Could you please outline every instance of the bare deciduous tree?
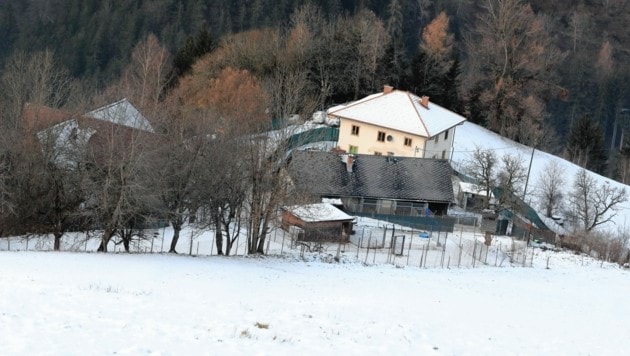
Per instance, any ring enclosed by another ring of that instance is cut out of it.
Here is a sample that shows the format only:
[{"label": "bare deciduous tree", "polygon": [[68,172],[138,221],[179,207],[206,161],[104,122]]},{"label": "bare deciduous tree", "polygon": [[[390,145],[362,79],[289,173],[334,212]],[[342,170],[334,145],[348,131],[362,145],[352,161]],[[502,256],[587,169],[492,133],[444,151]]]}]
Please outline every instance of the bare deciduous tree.
[{"label": "bare deciduous tree", "polygon": [[95,135],[91,138],[86,161],[81,163],[86,166],[87,173],[82,185],[86,199],[85,209],[83,213],[93,226],[102,228],[101,242],[98,251],[107,252],[109,242],[119,229],[124,228],[129,222],[140,218],[153,207],[158,206],[156,193],[151,189],[150,180],[146,177],[153,173],[146,154],[148,138],[148,133],[119,125],[107,123],[97,123]]},{"label": "bare deciduous tree", "polygon": [[541,132],[541,124],[545,117],[545,98],[547,91],[559,89],[554,83],[553,70],[565,56],[554,45],[545,27],[548,23],[534,13],[530,5],[521,0],[486,0],[483,5],[484,11],[478,18],[472,34],[466,41],[469,52],[466,77],[467,86],[472,95],[477,95],[481,103],[488,127],[504,136],[526,144],[535,142]]},{"label": "bare deciduous tree", "polygon": [[288,189],[288,180],[283,174],[282,167],[285,163],[285,145],[290,134],[284,133],[280,137],[272,135],[260,136],[252,141],[246,152],[248,189],[247,198],[245,204],[249,222],[248,245],[248,254],[264,253],[264,245],[272,223],[277,217],[277,210],[286,197]]},{"label": "bare deciduous tree", "polygon": [[466,171],[477,183],[479,186],[481,191],[485,194],[484,201],[484,208],[487,209],[489,207],[492,191],[496,184],[496,174],[495,172],[498,161],[494,151],[477,146],[472,155],[471,159],[467,162]]},{"label": "bare deciduous tree", "polygon": [[557,162],[552,160],[545,167],[540,173],[538,181],[537,193],[539,196],[540,207],[544,210],[547,217],[551,217],[554,211],[560,208],[563,195],[562,189],[563,189],[565,182],[562,169]]},{"label": "bare deciduous tree", "polygon": [[170,54],[160,43],[156,36],[151,33],[143,40],[136,45],[131,56],[131,61],[125,69],[120,80],[115,84],[109,87],[103,95],[103,100],[107,102],[116,101],[124,97],[130,100],[146,115],[150,117],[159,115],[159,103],[162,98],[165,89],[171,79],[171,58]]},{"label": "bare deciduous tree", "polygon": [[[40,143],[37,147],[41,154],[32,151],[26,159],[34,160],[35,168],[38,172],[37,176],[39,185],[36,189],[40,190],[35,205],[35,215],[48,231],[52,231],[54,238],[54,251],[60,250],[61,240],[64,234],[74,228],[79,228],[79,209],[85,198],[80,188],[85,172],[79,162],[83,162],[87,138],[77,132],[77,125],[76,120],[70,120],[56,125],[36,134]],[[31,193],[34,187],[30,187]]]},{"label": "bare deciduous tree", "polygon": [[360,96],[366,94],[362,90],[372,91],[378,87],[376,72],[378,64],[385,53],[385,48],[390,40],[389,36],[383,23],[377,18],[375,14],[367,10],[362,10],[353,18],[348,28],[350,32],[350,42],[345,44],[352,47],[352,55],[346,59],[348,64],[348,70],[353,87],[354,99],[358,99]]},{"label": "bare deciduous tree", "polygon": [[225,133],[215,136],[206,148],[204,157],[211,165],[197,180],[195,198],[198,202],[199,210],[197,216],[201,225],[214,226],[215,234],[215,243],[217,247],[217,253],[221,255],[230,255],[235,243],[241,234],[241,229],[247,216],[243,212],[248,190],[247,170],[243,158],[244,151],[242,149],[247,143],[246,135],[239,137]]},{"label": "bare deciduous tree", "polygon": [[[55,249],[59,248],[61,237],[68,227],[68,218],[72,206],[77,206],[76,197],[73,193],[77,183],[71,179],[78,175],[68,173],[67,167],[61,167],[48,156],[55,151],[59,151],[59,146],[53,150],[44,142],[37,141],[36,132],[56,122],[43,113],[45,106],[57,108],[68,102],[70,96],[77,95],[72,91],[76,88],[66,69],[57,62],[52,51],[47,50],[29,55],[17,51],[7,62],[0,79],[0,99],[2,103],[0,111],[0,217],[3,228],[16,227],[15,232],[23,233],[25,229],[35,232],[55,231]],[[30,115],[26,114],[28,108]]]},{"label": "bare deciduous tree", "polygon": [[0,82],[0,93],[4,107],[2,111],[3,117],[0,121],[3,125],[1,129],[18,128],[22,124],[21,113],[26,103],[30,103],[57,108],[61,106],[68,98],[73,88],[73,83],[65,69],[57,63],[53,51],[45,50],[31,55],[21,52],[15,53],[8,61],[4,68]]},{"label": "bare deciduous tree", "polygon": [[627,201],[627,194],[625,188],[612,187],[610,183],[606,181],[598,185],[594,177],[582,168],[575,177],[573,190],[570,196],[570,200],[575,210],[575,213],[583,227],[585,231],[589,232],[598,226],[611,221],[619,204]]},{"label": "bare deciduous tree", "polygon": [[499,202],[502,205],[513,203],[518,191],[519,191],[527,176],[527,173],[522,161],[521,157],[509,154],[506,154],[501,157],[502,166],[499,171],[497,177],[498,185],[502,190]]}]

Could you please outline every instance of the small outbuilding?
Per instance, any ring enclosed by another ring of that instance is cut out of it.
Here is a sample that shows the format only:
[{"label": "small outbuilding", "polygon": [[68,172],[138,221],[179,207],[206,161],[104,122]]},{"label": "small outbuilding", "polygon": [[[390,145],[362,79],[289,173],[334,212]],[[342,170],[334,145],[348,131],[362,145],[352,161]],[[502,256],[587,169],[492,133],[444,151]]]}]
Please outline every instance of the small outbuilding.
[{"label": "small outbuilding", "polygon": [[282,225],[285,230],[289,231],[291,226],[296,226],[303,230],[303,234],[299,234],[298,239],[304,241],[321,241],[344,242],[348,241],[353,225],[354,217],[347,214],[329,203],[318,203],[313,204],[282,207]]}]

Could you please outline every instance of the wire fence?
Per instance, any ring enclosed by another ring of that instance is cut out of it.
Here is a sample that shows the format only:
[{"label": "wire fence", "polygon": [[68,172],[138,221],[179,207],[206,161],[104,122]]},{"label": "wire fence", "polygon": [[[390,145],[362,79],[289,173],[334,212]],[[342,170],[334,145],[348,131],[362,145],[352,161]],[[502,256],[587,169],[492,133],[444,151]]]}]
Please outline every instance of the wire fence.
[{"label": "wire fence", "polygon": [[[451,232],[395,227],[395,225],[384,225],[380,226],[360,226],[346,242],[307,242],[298,240],[297,235],[275,227],[268,236],[265,243],[265,254],[272,256],[351,263],[361,263],[367,265],[389,264],[399,266],[414,266],[424,268],[473,268],[481,266],[532,266],[534,251],[523,241],[502,237],[487,236],[474,229],[462,227]],[[183,231],[178,244],[178,253],[196,256],[212,256],[217,254],[213,231],[196,232],[193,230]],[[166,253],[171,245],[167,229],[147,230],[141,238],[134,239],[129,246],[129,253]],[[30,236],[12,237],[0,239],[0,251],[53,251],[53,238],[45,235],[32,235]],[[62,239],[61,250],[77,252],[95,252],[100,244],[99,232],[93,233],[69,233]],[[248,254],[245,234],[241,234],[234,242],[229,254],[233,256],[242,256]],[[115,253],[126,252],[119,240],[114,239],[108,246],[108,251]]]}]

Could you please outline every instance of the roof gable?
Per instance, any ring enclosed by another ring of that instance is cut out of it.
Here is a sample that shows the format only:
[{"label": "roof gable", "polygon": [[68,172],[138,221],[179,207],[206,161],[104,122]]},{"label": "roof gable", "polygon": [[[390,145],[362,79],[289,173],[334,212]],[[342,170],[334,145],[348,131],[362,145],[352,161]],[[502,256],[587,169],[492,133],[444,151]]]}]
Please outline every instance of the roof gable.
[{"label": "roof gable", "polygon": [[465,118],[434,103],[429,103],[427,107],[420,104],[421,98],[408,92],[399,90],[394,90],[390,92],[374,94],[346,105],[332,108],[329,112],[330,116],[338,117],[363,122],[412,134],[425,137],[432,137],[465,121]]},{"label": "roof gable", "polygon": [[454,200],[453,189],[451,181],[452,169],[447,160],[363,155],[356,155],[352,167],[352,172],[348,172],[346,165],[337,154],[331,152],[309,151],[294,151],[289,170],[297,188],[317,195],[366,197],[437,202],[450,202]]},{"label": "roof gable", "polygon": [[85,116],[97,119],[111,122],[117,124],[145,131],[154,132],[153,128],[147,119],[126,99],[123,99],[119,101],[91,111],[85,114]]}]

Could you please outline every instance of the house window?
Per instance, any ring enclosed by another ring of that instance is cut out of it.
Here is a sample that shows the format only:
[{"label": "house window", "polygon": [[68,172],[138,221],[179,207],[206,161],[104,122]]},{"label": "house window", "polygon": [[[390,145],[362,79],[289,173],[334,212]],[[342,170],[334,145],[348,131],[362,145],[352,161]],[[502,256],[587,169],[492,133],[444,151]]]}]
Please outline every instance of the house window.
[{"label": "house window", "polygon": [[394,156],[394,152],[388,152],[387,155],[390,156]]},{"label": "house window", "polygon": [[351,134],[354,135],[358,136],[359,134],[359,126],[353,125],[352,126],[352,130]]},{"label": "house window", "polygon": [[374,154],[376,156],[382,156],[382,152],[375,151]]},{"label": "house window", "polygon": [[381,131],[378,132],[377,140],[380,142],[384,142],[385,140],[386,133]]},{"label": "house window", "polygon": [[446,157],[446,150],[443,150],[442,153],[442,159],[445,159]]},{"label": "house window", "polygon": [[435,136],[435,143],[437,144],[439,141],[439,135],[437,136]]},{"label": "house window", "polygon": [[349,145],[349,150],[348,150],[350,154],[357,154],[358,152],[358,146]]},{"label": "house window", "polygon": [[449,131],[450,130],[447,130],[445,131],[444,140],[447,140],[448,139]]},{"label": "house window", "polygon": [[408,138],[404,138],[404,145],[406,146],[410,146],[408,147],[412,146],[412,139]]}]

